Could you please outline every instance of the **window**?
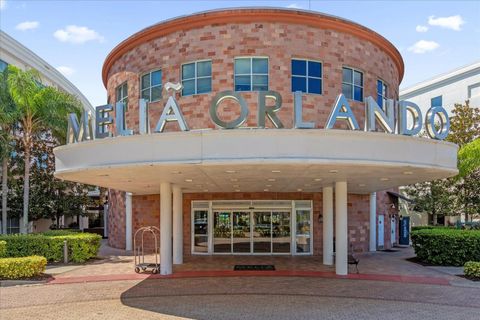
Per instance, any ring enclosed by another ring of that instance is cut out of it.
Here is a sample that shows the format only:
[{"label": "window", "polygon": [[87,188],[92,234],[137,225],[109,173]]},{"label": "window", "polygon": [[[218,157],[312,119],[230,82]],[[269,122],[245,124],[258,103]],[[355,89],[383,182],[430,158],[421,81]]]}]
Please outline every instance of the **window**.
[{"label": "window", "polygon": [[199,94],[211,92],[212,88],[212,66],[211,61],[197,61],[195,62],[189,63],[182,65],[182,86],[183,84],[182,96],[186,96],[195,94]]},{"label": "window", "polygon": [[343,67],[342,88],[342,92],[346,98],[358,101],[363,101],[363,73],[357,70],[351,68]]},{"label": "window", "polygon": [[[141,98],[147,100],[145,101],[152,102],[157,101],[161,99],[162,87],[162,70],[157,70],[144,74],[141,78]],[[118,98],[118,93],[117,96]]]},{"label": "window", "polygon": [[208,210],[200,210],[198,209],[193,211],[193,228],[194,238],[193,251],[197,253],[208,253]]},{"label": "window", "polygon": [[235,85],[235,91],[268,91],[268,58],[236,58],[234,61],[234,71],[235,75],[234,79]]},{"label": "window", "polygon": [[127,81],[116,88],[116,102],[123,102],[127,107],[128,99],[128,90]]},{"label": "window", "polygon": [[387,86],[384,81],[380,80],[377,80],[377,104],[384,109],[387,98]]},{"label": "window", "polygon": [[322,65],[320,62],[305,60],[296,59],[292,59],[291,64],[292,79],[291,82],[292,92],[300,91],[305,93],[322,94]]},{"label": "window", "polygon": [[8,64],[4,61],[0,59],[0,72],[2,72],[7,68]]},{"label": "window", "polygon": [[442,105],[442,96],[438,96],[431,99],[431,107],[443,106]]}]

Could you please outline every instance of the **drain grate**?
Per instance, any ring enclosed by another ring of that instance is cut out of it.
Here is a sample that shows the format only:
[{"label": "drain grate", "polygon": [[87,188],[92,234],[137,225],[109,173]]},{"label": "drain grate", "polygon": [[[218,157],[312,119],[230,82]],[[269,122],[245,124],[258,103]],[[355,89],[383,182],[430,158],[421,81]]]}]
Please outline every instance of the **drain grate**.
[{"label": "drain grate", "polygon": [[235,265],[234,267],[234,271],[273,271],[275,270],[275,266],[273,265]]}]

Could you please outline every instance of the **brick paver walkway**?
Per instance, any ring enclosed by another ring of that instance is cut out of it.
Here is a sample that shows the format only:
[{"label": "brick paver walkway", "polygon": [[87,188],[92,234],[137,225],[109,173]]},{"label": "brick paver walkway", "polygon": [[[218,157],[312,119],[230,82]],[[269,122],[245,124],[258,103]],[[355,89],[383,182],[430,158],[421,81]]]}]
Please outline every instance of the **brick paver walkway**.
[{"label": "brick paver walkway", "polygon": [[[332,278],[337,278],[334,266],[325,266],[322,262],[322,257],[313,256],[196,256],[186,257],[183,264],[174,266],[174,274],[169,278],[218,277],[251,276],[286,276]],[[414,253],[412,248],[395,248],[396,252],[381,252],[359,254],[359,274],[355,273],[354,267],[350,267],[350,273],[347,278],[352,279],[437,284],[471,285],[470,281],[407,261],[406,258],[413,257]],[[114,249],[102,244],[100,258],[83,265],[79,265],[62,273],[55,273],[54,269],[50,272],[55,275],[52,283],[68,283],[125,280],[140,280],[148,278],[163,278],[163,276],[147,274],[135,274],[134,269],[134,257],[123,250]],[[271,264],[275,266],[276,271],[232,271],[235,264]]]}]

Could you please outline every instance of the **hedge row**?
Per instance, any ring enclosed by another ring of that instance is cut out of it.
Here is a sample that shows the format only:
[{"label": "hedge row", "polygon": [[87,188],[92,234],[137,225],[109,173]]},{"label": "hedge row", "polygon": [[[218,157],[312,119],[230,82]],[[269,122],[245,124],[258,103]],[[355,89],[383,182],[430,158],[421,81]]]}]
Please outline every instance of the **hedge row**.
[{"label": "hedge row", "polygon": [[474,230],[463,230],[440,228],[424,229],[412,231],[411,236],[415,252],[418,258],[424,262],[436,265],[455,266],[462,266],[469,261],[480,261],[480,231]]},{"label": "hedge row", "polygon": [[12,235],[4,235],[0,236],[0,241],[3,240],[7,242],[6,251],[6,257],[23,257],[36,255],[43,256],[49,261],[63,261],[63,252],[64,240],[67,240],[69,260],[75,262],[84,262],[96,256],[100,247],[101,236],[95,234],[59,231],[50,231],[44,234]]},{"label": "hedge row", "polygon": [[4,257],[6,254],[6,241],[0,241],[0,258]]},{"label": "hedge row", "polygon": [[476,279],[480,279],[480,262],[468,261],[470,262],[465,263],[464,268],[464,273],[466,277]]},{"label": "hedge row", "polygon": [[0,258],[0,278],[9,279],[15,279],[28,278],[42,274],[45,270],[47,262],[46,257],[36,256],[28,256],[30,257],[10,258]]}]

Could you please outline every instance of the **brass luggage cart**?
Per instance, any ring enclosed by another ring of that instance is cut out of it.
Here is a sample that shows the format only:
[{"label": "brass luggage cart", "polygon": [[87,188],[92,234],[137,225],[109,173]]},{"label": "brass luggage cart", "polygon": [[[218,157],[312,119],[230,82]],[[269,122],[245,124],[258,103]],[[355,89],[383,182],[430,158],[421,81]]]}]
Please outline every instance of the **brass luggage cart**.
[{"label": "brass luggage cart", "polygon": [[[160,265],[158,248],[159,246],[157,234],[161,233],[158,227],[152,226],[148,226],[140,228],[135,232],[134,239],[134,252],[135,272],[137,273],[144,272],[150,269],[152,273],[155,274],[159,273],[160,269]],[[152,235],[154,240],[154,262],[145,262],[145,258],[144,241],[146,235]],[[140,241],[140,243],[137,242]]]}]

